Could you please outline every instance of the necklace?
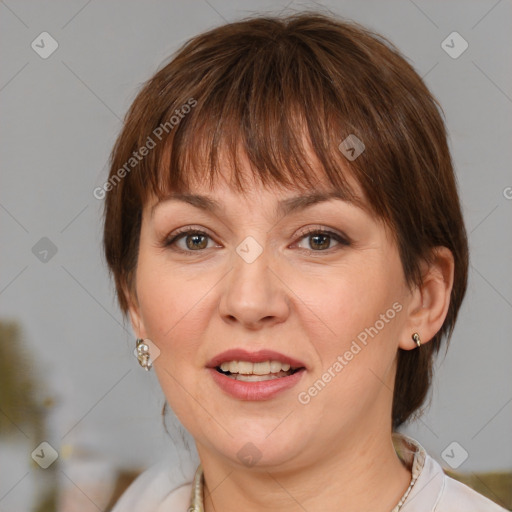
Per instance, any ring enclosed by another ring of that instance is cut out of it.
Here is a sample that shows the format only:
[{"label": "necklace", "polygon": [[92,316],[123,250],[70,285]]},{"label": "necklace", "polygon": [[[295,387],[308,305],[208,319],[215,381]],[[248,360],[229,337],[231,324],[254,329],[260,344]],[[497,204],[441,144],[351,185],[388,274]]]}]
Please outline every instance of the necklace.
[{"label": "necklace", "polygon": [[[394,440],[399,446],[400,450],[396,450],[399,457],[411,471],[411,479],[410,484],[398,503],[390,512],[399,512],[406,501],[421,472],[425,461],[426,453],[424,449],[419,444],[415,444],[412,439],[402,435],[397,435]],[[188,512],[204,512],[204,474],[200,463],[196,471],[192,487],[190,507],[188,508]]]},{"label": "necklace", "polygon": [[406,491],[395,508],[391,511],[393,512],[397,512],[401,509],[407,498],[417,479],[419,475],[420,474],[414,475],[414,472],[407,490]]},{"label": "necklace", "polygon": [[412,453],[414,453],[414,457],[410,466],[412,477],[408,488],[397,505],[391,512],[398,512],[404,504],[420,474],[425,462],[426,452],[421,446],[417,445],[415,446],[411,438],[400,437],[396,436],[395,441],[403,451],[400,453],[397,449],[397,453],[403,462],[408,463],[407,459],[410,459]]}]

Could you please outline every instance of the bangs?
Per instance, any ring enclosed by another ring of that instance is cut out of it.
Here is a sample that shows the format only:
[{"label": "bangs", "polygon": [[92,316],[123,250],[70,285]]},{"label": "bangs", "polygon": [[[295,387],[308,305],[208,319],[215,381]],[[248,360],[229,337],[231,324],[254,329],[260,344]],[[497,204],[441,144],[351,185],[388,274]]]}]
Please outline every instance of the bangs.
[{"label": "bangs", "polygon": [[[318,64],[306,49],[286,41],[272,42],[267,39],[258,45],[248,44],[246,50],[239,48],[214,60],[198,57],[198,65],[193,75],[188,77],[186,93],[174,99],[158,120],[158,126],[182,112],[180,120],[159,143],[145,166],[139,166],[139,196],[143,205],[151,194],[160,199],[172,192],[181,193],[189,192],[194,184],[206,182],[211,188],[226,168],[232,170],[229,184],[242,194],[248,188],[248,176],[267,188],[277,185],[295,189],[313,190],[322,183],[335,190],[346,200],[362,206],[364,202],[348,182],[349,175],[359,184],[360,179],[338,146],[350,133],[364,139],[358,130],[340,117],[340,91],[336,90],[326,71],[318,71]],[[172,90],[172,80],[167,90]]]}]

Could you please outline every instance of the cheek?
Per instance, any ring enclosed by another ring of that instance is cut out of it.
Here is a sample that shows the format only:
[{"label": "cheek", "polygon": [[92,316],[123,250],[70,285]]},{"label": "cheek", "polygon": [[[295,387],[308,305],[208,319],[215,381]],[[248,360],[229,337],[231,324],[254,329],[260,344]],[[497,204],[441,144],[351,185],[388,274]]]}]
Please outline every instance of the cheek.
[{"label": "cheek", "polygon": [[361,399],[364,393],[370,395],[375,391],[374,386],[382,386],[382,381],[392,385],[392,370],[398,347],[399,333],[401,329],[404,291],[402,283],[400,262],[391,258],[385,260],[365,258],[365,264],[352,265],[349,271],[332,272],[328,280],[318,277],[304,281],[298,294],[306,298],[304,302],[314,314],[302,315],[302,319],[309,318],[302,325],[318,356],[318,360],[310,380],[313,384],[316,380],[328,381],[329,392],[325,396],[346,406],[351,405],[352,401]]},{"label": "cheek", "polygon": [[[297,391],[297,397],[301,413],[315,422],[315,418],[322,418],[323,427],[332,430],[333,435],[344,422],[358,421],[377,407],[388,407],[391,399],[394,379],[400,304],[384,297],[367,295],[366,307],[355,309],[351,300],[325,301],[322,313],[328,317],[329,328],[325,337],[319,336],[313,337],[312,331],[308,334],[318,356],[318,363]],[[379,298],[371,306],[367,302]]]},{"label": "cheek", "polygon": [[182,336],[193,341],[193,337],[187,334],[184,330],[193,329],[194,325],[189,319],[190,314],[198,307],[202,291],[205,285],[200,277],[191,282],[176,267],[172,267],[155,257],[150,260],[142,253],[139,258],[137,273],[137,293],[140,309],[140,313],[147,337],[157,344],[163,354],[172,348],[173,340],[177,342]]},{"label": "cheek", "polygon": [[148,265],[144,258],[140,258],[137,272],[138,286],[137,291],[141,316],[145,329],[146,336],[156,344],[160,351],[158,358],[154,361],[154,370],[169,404],[188,430],[194,431],[194,418],[204,416],[194,400],[190,400],[190,396],[197,393],[198,354],[201,350],[201,335],[205,330],[204,294],[213,284],[206,282],[212,278],[203,275],[186,276],[176,267],[172,268],[153,259]]},{"label": "cheek", "polygon": [[315,340],[320,347],[326,347],[321,352],[335,352],[341,350],[361,333],[360,339],[364,340],[365,334],[369,329],[373,334],[375,323],[379,333],[389,332],[400,308],[396,303],[400,303],[403,293],[399,271],[395,273],[393,264],[383,265],[376,258],[372,262],[368,257],[364,264],[360,263],[332,270],[328,275],[322,270],[309,274],[307,279],[301,278],[295,280],[294,292],[301,299],[303,312],[310,310],[309,315],[301,314],[302,319],[311,319],[305,325],[311,340]]}]

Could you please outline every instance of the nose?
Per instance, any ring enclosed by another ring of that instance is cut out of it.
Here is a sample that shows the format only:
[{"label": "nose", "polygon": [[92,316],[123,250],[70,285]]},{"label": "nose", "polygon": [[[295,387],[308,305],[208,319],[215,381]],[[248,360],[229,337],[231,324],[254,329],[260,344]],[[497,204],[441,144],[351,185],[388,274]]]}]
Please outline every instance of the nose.
[{"label": "nose", "polygon": [[287,295],[288,289],[282,278],[276,270],[278,266],[273,260],[269,251],[264,249],[252,262],[250,258],[245,258],[242,252],[235,252],[233,256],[233,267],[224,283],[224,287],[219,306],[219,313],[225,322],[233,324],[239,323],[246,329],[257,330],[283,322],[288,318],[290,310],[290,302]]}]

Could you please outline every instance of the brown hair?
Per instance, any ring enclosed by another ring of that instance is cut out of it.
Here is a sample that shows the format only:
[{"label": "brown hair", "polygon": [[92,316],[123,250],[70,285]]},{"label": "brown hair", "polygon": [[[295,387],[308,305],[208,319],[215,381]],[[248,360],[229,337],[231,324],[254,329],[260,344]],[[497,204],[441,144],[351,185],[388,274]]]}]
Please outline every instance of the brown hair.
[{"label": "brown hair", "polygon": [[[362,189],[375,215],[389,226],[395,237],[408,285],[421,284],[420,262],[430,260],[434,246],[450,248],[455,260],[455,274],[448,314],[440,331],[419,350],[399,351],[392,412],[393,429],[398,427],[423,405],[431,383],[433,356],[439,349],[443,337],[450,339],[467,284],[468,246],[444,124],[438,104],[414,69],[389,41],[355,23],[316,13],[303,13],[286,17],[257,17],[221,26],[191,39],[175,54],[173,59],[145,84],[126,115],[123,128],[112,151],[109,179],[99,191],[105,197],[104,251],[109,268],[114,277],[120,308],[126,315],[129,301],[123,290],[133,290],[143,205],[152,194],[159,198],[169,192],[186,191],[194,179],[210,178],[212,184],[219,170],[219,153],[226,151],[233,165],[236,190],[246,190],[239,168],[239,151],[245,152],[255,178],[263,184],[314,187],[312,167],[305,150],[305,139],[312,148],[328,181],[349,200],[357,200],[344,175],[349,172]],[[351,134],[363,142],[366,150],[354,160],[348,158],[338,147]]]}]

